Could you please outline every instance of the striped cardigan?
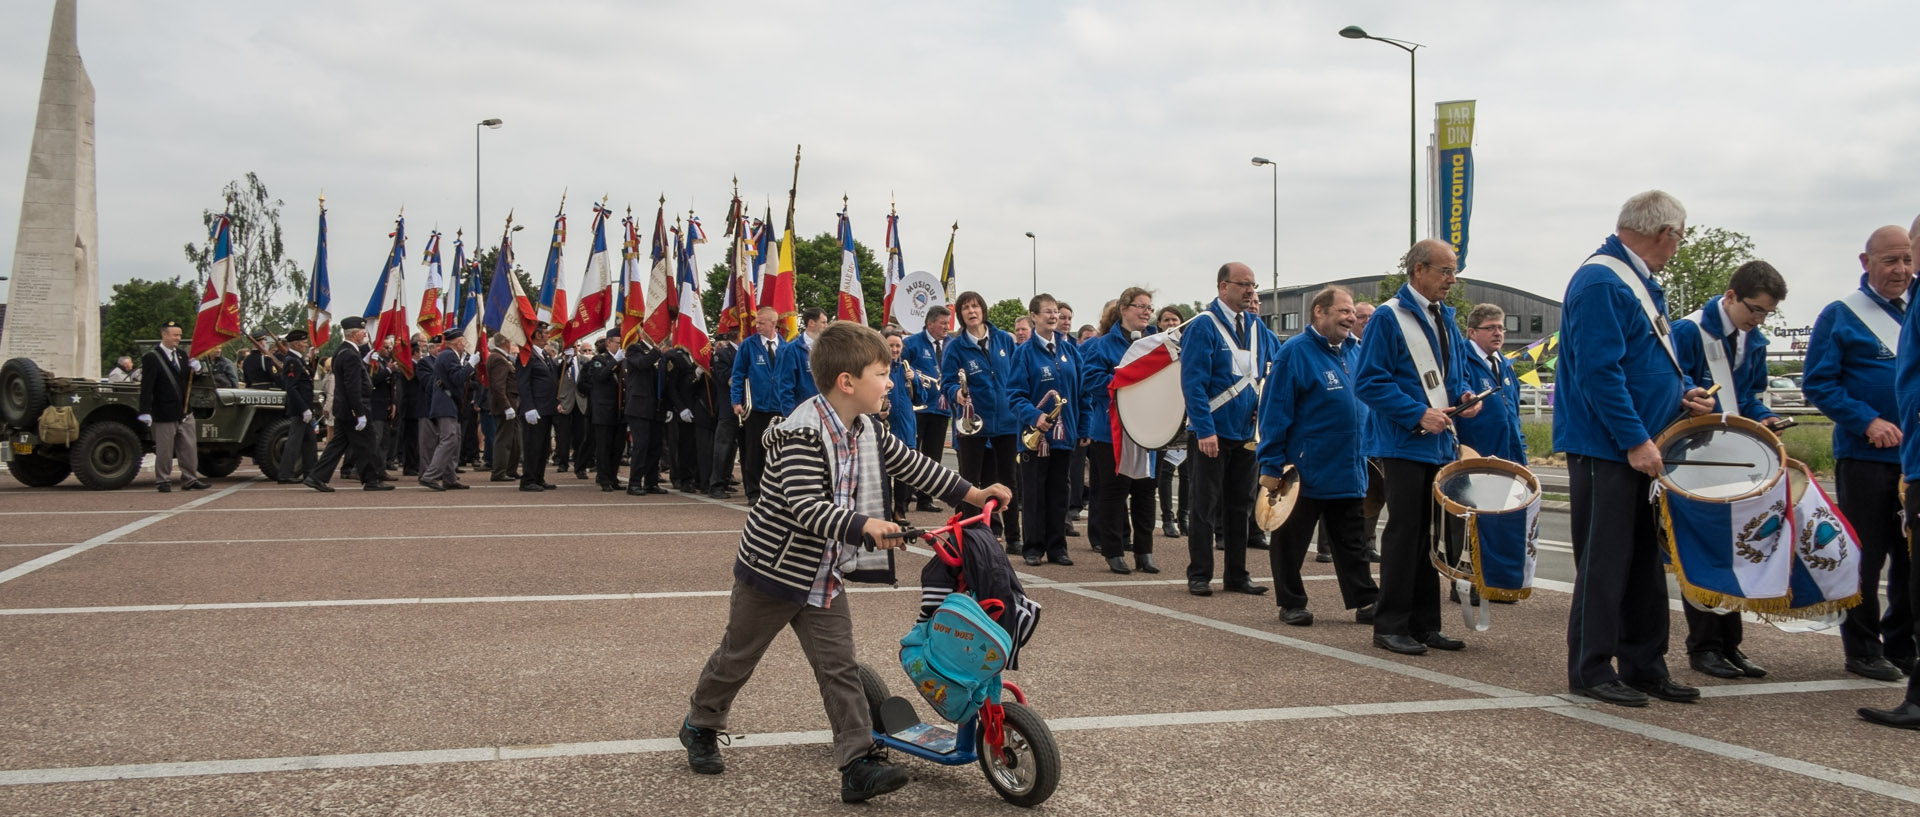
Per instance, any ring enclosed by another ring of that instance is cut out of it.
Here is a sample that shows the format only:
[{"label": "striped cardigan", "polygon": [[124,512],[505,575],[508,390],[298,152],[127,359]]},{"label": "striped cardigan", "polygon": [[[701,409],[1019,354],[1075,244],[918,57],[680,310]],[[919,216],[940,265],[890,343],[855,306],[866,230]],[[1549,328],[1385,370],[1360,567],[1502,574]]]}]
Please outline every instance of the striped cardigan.
[{"label": "striped cardigan", "polygon": [[[760,498],[750,512],[742,534],[734,570],[735,578],[765,593],[789,602],[805,604],[829,539],[858,547],[867,516],[833,503],[827,442],[815,427],[785,428],[775,425],[766,430],[767,465],[762,477]],[[866,422],[866,433],[876,434],[875,445],[887,478],[900,481],[957,507],[973,487],[956,473],[906,445],[877,422]]]}]

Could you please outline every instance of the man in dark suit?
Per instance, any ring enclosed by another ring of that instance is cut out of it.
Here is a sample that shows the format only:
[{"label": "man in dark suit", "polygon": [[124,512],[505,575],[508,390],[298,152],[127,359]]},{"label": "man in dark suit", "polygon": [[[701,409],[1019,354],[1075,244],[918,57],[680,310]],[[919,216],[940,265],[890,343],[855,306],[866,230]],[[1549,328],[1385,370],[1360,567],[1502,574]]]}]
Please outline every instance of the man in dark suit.
[{"label": "man in dark suit", "polygon": [[[369,436],[373,459],[367,463],[352,463],[365,480],[384,481],[389,478],[386,471],[390,455],[390,432],[394,425],[396,398],[395,384],[402,381],[395,364],[390,359],[390,348],[388,353],[373,352],[364,360],[369,377]],[[336,393],[339,380],[336,372]]]},{"label": "man in dark suit", "polygon": [[597,482],[604,493],[624,488],[618,478],[620,459],[618,446],[625,420],[619,406],[622,388],[619,372],[619,361],[611,354],[617,349],[618,335],[616,331],[595,342],[595,352],[581,367],[579,389],[586,395],[588,404],[587,416],[592,434],[592,460],[597,470]]},{"label": "man in dark suit", "polygon": [[522,421],[523,472],[519,490],[528,492],[558,489],[556,485],[547,481],[546,474],[552,441],[552,425],[559,418],[558,371],[549,357],[545,346],[549,327],[540,323],[529,340],[531,355],[515,375],[519,398],[516,410]]},{"label": "man in dark suit", "polygon": [[262,352],[271,337],[267,331],[256,330],[250,337],[257,348],[249,350],[242,360],[242,382],[245,388],[279,388],[278,360]]},{"label": "man in dark suit", "polygon": [[708,473],[708,495],[713,498],[724,499],[731,496],[734,470],[734,459],[742,426],[740,415],[732,410],[722,410],[728,399],[726,383],[717,380],[711,373],[732,373],[737,352],[735,343],[729,340],[716,340],[713,344],[710,375],[703,379],[714,421],[714,433],[712,439],[711,469]]},{"label": "man in dark suit", "polygon": [[351,446],[356,463],[362,463],[361,474],[364,491],[392,491],[393,486],[381,479],[369,426],[370,418],[369,394],[372,388],[365,357],[368,353],[364,317],[350,316],[341,322],[343,341],[333,358],[335,381],[334,413],[335,431],[314,467],[304,478],[303,484],[317,491],[330,492],[334,490],[329,484],[336,466]]},{"label": "man in dark suit", "polygon": [[493,464],[491,482],[501,482],[519,479],[522,435],[515,423],[519,393],[516,382],[518,363],[516,351],[504,334],[494,334],[492,347],[487,357],[487,383],[489,391],[489,409],[495,422],[495,433],[488,443]]},{"label": "man in dark suit", "polygon": [[318,406],[315,401],[313,375],[306,362],[306,355],[310,345],[306,330],[296,329],[285,335],[285,350],[279,358],[279,385],[285,392],[285,413],[292,421],[287,441],[279,462],[279,484],[296,484],[316,462],[315,410]]},{"label": "man in dark suit", "polygon": [[663,494],[668,492],[659,486],[659,468],[664,440],[662,385],[664,378],[661,369],[662,351],[643,337],[625,349],[621,362],[625,389],[625,416],[627,420],[631,447],[628,491],[630,495]]},{"label": "man in dark suit", "polygon": [[675,347],[667,352],[666,362],[672,399],[669,409],[674,424],[675,448],[672,476],[675,489],[685,493],[701,493],[707,491],[707,479],[712,469],[713,405],[706,392],[707,376],[684,347]]},{"label": "man in dark suit", "polygon": [[183,331],[177,322],[169,321],[162,328],[160,345],[143,356],[139,420],[151,427],[155,445],[155,474],[158,492],[170,492],[172,464],[177,457],[183,481],[183,490],[199,490],[211,485],[200,477],[197,468],[197,440],[195,420],[187,405],[192,373],[201,369],[198,360],[189,362],[178,348]]},{"label": "man in dark suit", "polygon": [[423,383],[428,405],[422,429],[424,466],[420,478],[422,485],[436,491],[468,488],[457,479],[455,470],[459,459],[459,415],[470,370],[464,365],[465,337],[457,330],[450,330],[441,337],[441,349],[430,361],[429,367],[415,371]]}]

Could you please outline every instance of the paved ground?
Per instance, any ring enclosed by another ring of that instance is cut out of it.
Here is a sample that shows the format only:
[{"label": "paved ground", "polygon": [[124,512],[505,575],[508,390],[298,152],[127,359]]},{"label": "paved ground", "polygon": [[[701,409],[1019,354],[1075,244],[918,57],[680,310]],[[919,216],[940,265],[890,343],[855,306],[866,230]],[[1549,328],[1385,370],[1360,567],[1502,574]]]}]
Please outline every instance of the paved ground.
[{"label": "paved ground", "polygon": [[[250,468],[205,493],[155,494],[148,477],[117,493],[25,488],[0,479],[0,683],[9,716],[0,725],[0,814],[809,814],[840,810],[819,699],[794,639],[782,636],[739,701],[725,776],[691,775],[674,736],[693,680],[720,635],[742,506],[679,495],[633,499],[563,475],[560,490],[533,501],[507,484],[442,495],[406,485],[393,493],[318,493],[259,482]],[[1025,569],[1031,593],[1047,610],[1017,677],[1054,729],[1066,763],[1062,786],[1041,811],[1082,814],[1920,814],[1920,736],[1864,725],[1852,709],[1896,702],[1899,688],[1843,674],[1837,639],[1749,625],[1749,653],[1774,671],[1764,682],[1718,683],[1674,663],[1676,677],[1707,688],[1706,702],[1628,710],[1577,702],[1564,694],[1565,560],[1549,518],[1542,589],[1529,602],[1496,608],[1491,632],[1462,635],[1470,649],[1407,659],[1377,650],[1339,606],[1326,566],[1309,563],[1318,623],[1308,629],[1279,625],[1271,597],[1186,594],[1184,544],[1161,539],[1163,575],[1115,577],[1075,539],[1076,566]],[[974,767],[945,768],[906,759],[916,783],[865,808],[875,814],[1009,814]],[[862,589],[853,598],[859,652],[902,691],[895,644],[916,613],[914,587]],[[907,555],[901,576],[915,579],[923,556]]]}]

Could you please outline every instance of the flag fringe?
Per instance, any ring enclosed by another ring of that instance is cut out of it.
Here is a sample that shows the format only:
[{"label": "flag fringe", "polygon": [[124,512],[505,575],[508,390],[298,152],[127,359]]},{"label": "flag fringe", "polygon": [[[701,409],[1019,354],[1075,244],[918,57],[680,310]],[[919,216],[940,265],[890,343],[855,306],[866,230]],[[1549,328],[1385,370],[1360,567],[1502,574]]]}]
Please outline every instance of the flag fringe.
[{"label": "flag fringe", "polygon": [[1777,597],[1752,599],[1734,596],[1694,585],[1689,580],[1679,558],[1666,491],[1660,491],[1656,505],[1657,519],[1656,529],[1661,539],[1660,546],[1667,556],[1666,571],[1674,575],[1684,598],[1706,607],[1735,612],[1750,612],[1762,615],[1783,615],[1792,610],[1790,594]]}]

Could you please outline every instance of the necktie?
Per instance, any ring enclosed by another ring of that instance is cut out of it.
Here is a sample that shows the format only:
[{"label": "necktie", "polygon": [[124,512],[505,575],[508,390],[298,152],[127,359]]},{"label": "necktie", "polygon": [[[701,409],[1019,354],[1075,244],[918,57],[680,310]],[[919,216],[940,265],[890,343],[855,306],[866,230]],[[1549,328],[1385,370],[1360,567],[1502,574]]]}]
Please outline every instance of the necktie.
[{"label": "necktie", "polygon": [[1045,346],[1047,354],[1050,359],[1054,357],[1056,353],[1056,348],[1053,342],[1045,342]]},{"label": "necktie", "polygon": [[1897,313],[1904,317],[1905,311],[1905,305],[1903,297],[1896,297],[1889,302],[1891,303]]},{"label": "necktie", "polygon": [[1439,354],[1442,377],[1450,368],[1450,336],[1447,330],[1440,305],[1436,303],[1431,303],[1428,308],[1433,320],[1436,341],[1439,348]]},{"label": "necktie", "polygon": [[777,352],[777,348],[776,341],[768,338],[765,342],[766,348],[770,357],[774,356]]},{"label": "necktie", "polygon": [[1247,330],[1245,313],[1242,313],[1236,316],[1236,332],[1239,343],[1242,348],[1246,348],[1247,344]]}]

